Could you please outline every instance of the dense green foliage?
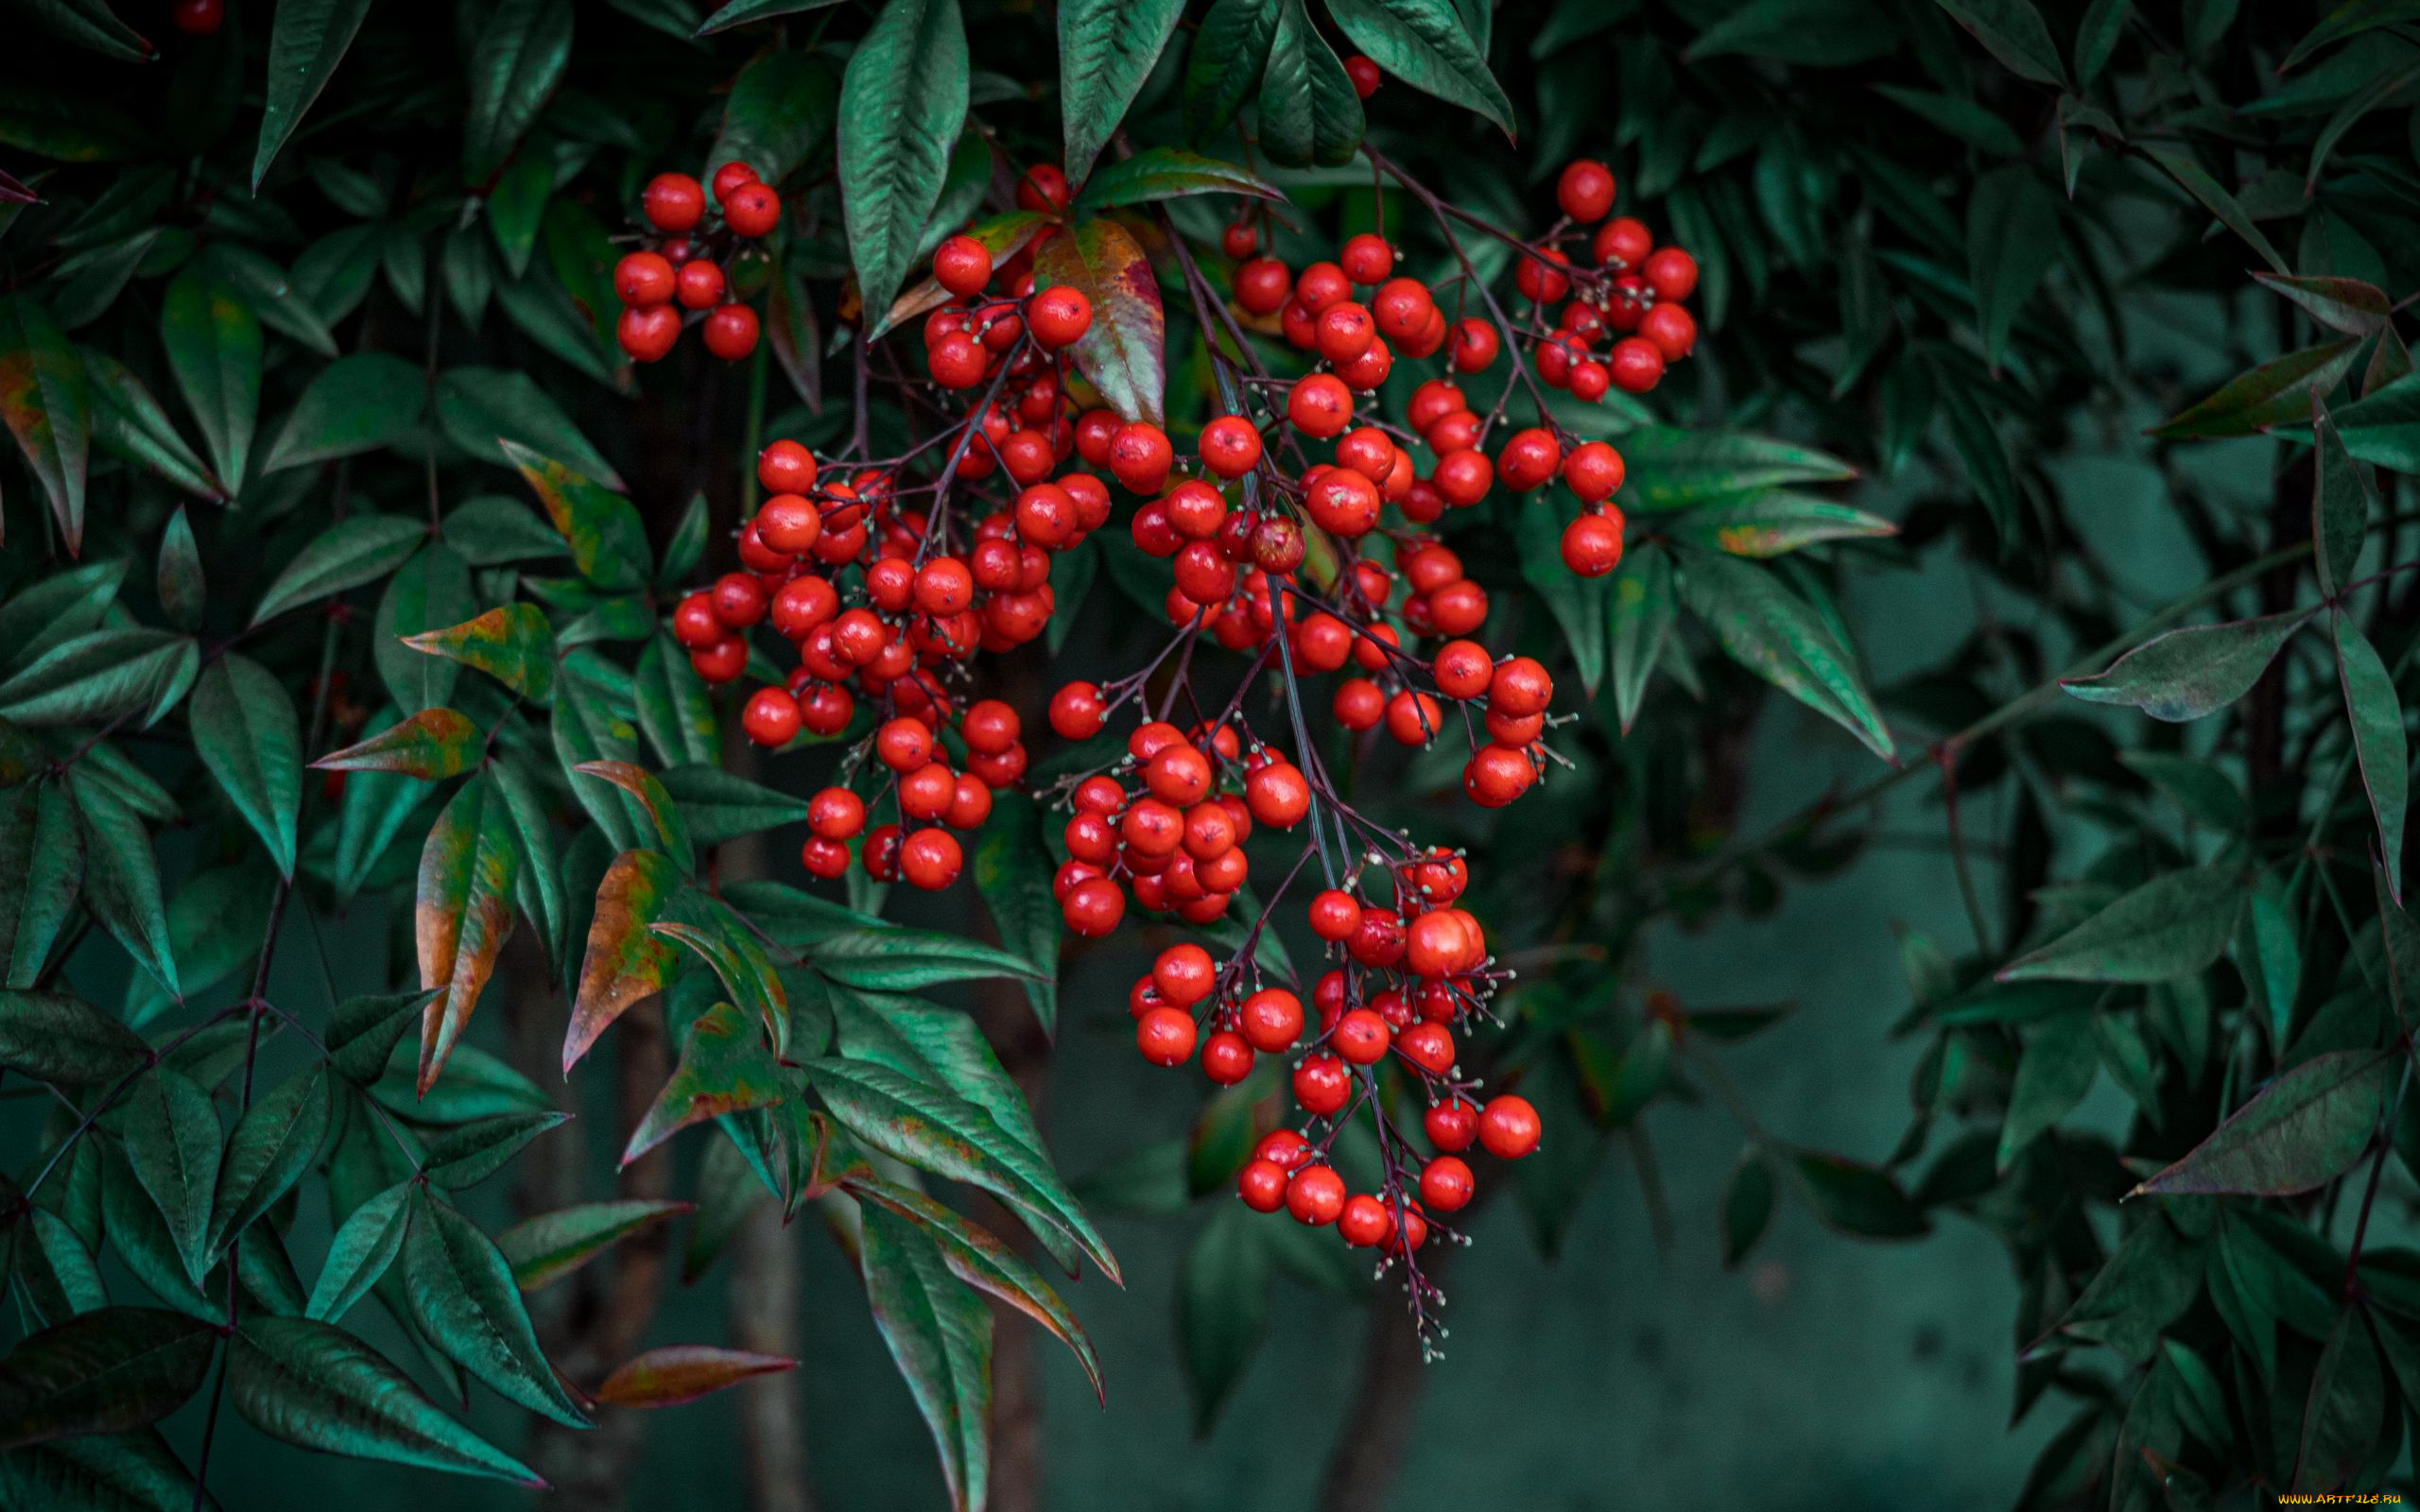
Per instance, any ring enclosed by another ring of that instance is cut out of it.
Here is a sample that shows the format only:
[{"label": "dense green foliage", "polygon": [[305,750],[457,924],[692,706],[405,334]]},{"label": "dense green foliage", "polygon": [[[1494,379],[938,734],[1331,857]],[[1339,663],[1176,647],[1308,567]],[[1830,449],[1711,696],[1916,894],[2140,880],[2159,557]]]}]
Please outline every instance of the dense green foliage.
[{"label": "dense green foliage", "polygon": [[[2062,1418],[2022,1505],[2236,1504],[2253,1488],[2410,1487],[2406,1425],[2420,1409],[2420,1253],[2377,1239],[2420,1179],[2420,1109],[2406,1099],[2420,942],[2404,904],[2418,538],[2397,475],[2420,470],[2420,392],[2395,311],[2420,285],[2420,10],[2406,5],[1870,0],[1294,0],[819,3],[510,0],[432,14],[344,0],[232,6],[215,36],[135,38],[101,0],[21,0],[0,84],[0,409],[24,462],[0,490],[0,1261],[18,1316],[0,1371],[0,1503],[103,1508],[199,1505],[193,1463],[152,1426],[190,1404],[208,1426],[423,1468],[526,1479],[529,1466],[445,1410],[472,1383],[555,1425],[681,1400],[787,1366],[736,1347],[661,1350],[560,1378],[544,1300],[681,1230],[692,1277],[758,1203],[819,1211],[853,1255],[961,1505],[985,1500],[993,1297],[1098,1363],[1045,1267],[1118,1272],[1092,1215],[1210,1216],[1183,1271],[1176,1335],[1205,1430],[1257,1344],[1275,1275],[1369,1296],[1340,1247],[1240,1216],[1227,1194],[1275,1094],[1265,1077],[1207,1099],[1193,1131],[1070,1184],[963,993],[998,991],[1053,1029],[1061,943],[1032,809],[1006,802],[970,869],[986,909],[894,920],[860,876],[843,903],[780,865],[822,751],[725,770],[728,719],[661,625],[671,593],[727,564],[765,438],[896,455],[922,421],[886,387],[932,244],[970,219],[1011,237],[1017,168],[1064,161],[1078,246],[1137,268],[1166,312],[1087,374],[1102,398],[1186,437],[1219,397],[1180,244],[1223,290],[1218,229],[1246,198],[1283,195],[1275,251],[1298,262],[1380,220],[1418,266],[1510,284],[1511,249],[1427,212],[1426,189],[1520,235],[1547,224],[1554,171],[1576,154],[1613,163],[1623,205],[1701,259],[1699,355],[1652,397],[1555,411],[1629,459],[1630,555],[1608,581],[1564,574],[1544,507],[1500,491],[1447,536],[1565,685],[1567,772],[1502,816],[1426,813],[1456,764],[1415,757],[1368,806],[1471,847],[1474,905],[1525,977],[1477,1061],[1538,1103],[1551,1137],[1507,1185],[1550,1250],[1603,1162],[1675,1099],[1733,1111],[1743,1153],[1700,1258],[1738,1264],[1786,1201],[1870,1241],[1976,1222],[2002,1239],[2020,1288],[2014,1414]],[[1828,1154],[1768,1125],[1719,1051],[1786,1012],[1678,1003],[1645,981],[1643,940],[1856,868],[1886,804],[1919,790],[1967,906],[1966,936],[1901,941],[1921,1066],[1898,1147]],[[742,156],[785,192],[783,228],[734,271],[769,340],[735,369],[694,349],[635,371],[614,346],[613,245],[649,174]],[[1151,643],[1167,577],[1107,535],[1070,564],[1048,649],[1072,673]],[[1859,605],[1911,574],[1972,598],[1972,635],[1924,676],[1869,689]],[[571,1154],[570,1204],[471,1189],[564,1141],[555,1074],[620,1078],[619,1175]],[[1737,822],[1747,730],[1787,718],[1858,779],[1770,829]],[[2204,585],[2167,604],[2145,595],[2108,515],[2152,508],[2201,556]],[[326,964],[322,931],[355,909],[385,922],[388,958]],[[2067,464],[2115,455],[2157,479],[2120,507]],[[1034,713],[1039,650],[985,674]],[[1364,103],[1339,59],[1357,50],[1389,77]]]}]

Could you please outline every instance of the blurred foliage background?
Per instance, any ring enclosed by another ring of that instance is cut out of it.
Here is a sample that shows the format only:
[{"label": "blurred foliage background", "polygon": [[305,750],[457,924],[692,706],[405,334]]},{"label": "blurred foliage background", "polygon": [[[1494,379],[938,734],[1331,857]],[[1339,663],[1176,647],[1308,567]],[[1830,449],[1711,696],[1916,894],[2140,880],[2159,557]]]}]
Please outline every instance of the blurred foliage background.
[{"label": "blurred foliage background", "polygon": [[[1699,354],[1651,398],[1573,417],[1630,456],[1631,556],[1599,591],[1540,572],[1512,500],[1449,521],[1450,541],[1514,612],[1517,640],[1591,695],[1565,746],[1580,765],[1498,817],[1450,805],[1451,766],[1387,771],[1392,813],[1473,847],[1476,902],[1527,982],[1488,1060],[1545,1109],[1551,1137],[1450,1264],[1447,1358],[1424,1369],[1390,1293],[1286,1237],[1238,1228],[1225,1194],[1252,1102],[1170,1095],[1122,1054],[1135,936],[1069,958],[1056,1046],[1042,1045],[1014,988],[953,987],[1037,1105],[1053,1150],[1123,1260],[1129,1286],[1070,1289],[1111,1381],[1104,1411],[1072,1363],[1011,1317],[998,1330],[993,1504],[1063,1507],[1604,1507],[1744,1497],[1772,1504],[2246,1505],[2277,1488],[2411,1487],[2411,1417],[2420,1398],[2420,1115],[2404,1097],[2414,936],[2401,907],[2405,715],[2420,605],[2405,473],[2420,467],[2420,399],[2398,312],[2420,283],[2420,8],[2121,0],[1463,0],[1450,11],[1512,104],[1519,139],[1392,78],[1366,105],[1370,144],[1461,205],[1516,231],[1547,223],[1554,172],[1582,154],[1616,167],[1622,205],[1701,259]],[[702,40],[685,0],[402,8],[230,4],[216,35],[190,41],[135,4],[13,0],[24,41],[0,66],[0,163],[42,197],[0,231],[12,318],[118,364],[168,406],[96,405],[80,559],[136,563],[126,595],[156,620],[152,563],[182,499],[199,523],[213,592],[248,602],[324,525],[331,489],[409,514],[441,476],[448,505],[515,488],[480,431],[497,415],[624,479],[661,543],[702,493],[719,563],[754,428],[824,444],[848,430],[849,260],[831,177],[836,82],[879,6],[759,6]],[[719,1270],[636,1320],[650,1340],[737,1333],[800,1355],[804,1368],[609,1436],[532,1448],[570,1504],[931,1507],[945,1494],[919,1420],[819,1223],[778,1229],[760,1210]],[[607,246],[644,179],[740,129],[778,139],[794,188],[769,359],[730,371],[691,351],[635,377],[611,352]],[[274,462],[314,379],[341,349],[470,374],[369,442],[376,460],[271,469],[171,369],[180,280],[205,264],[267,330],[259,445]],[[943,219],[1005,207],[1015,166],[1058,157],[1063,125],[1051,7],[966,0],[971,112]],[[221,1503],[519,1506],[524,1492],[315,1459],[247,1434],[220,1449]],[[1293,204],[1292,261],[1377,221],[1371,166],[1270,163],[1250,114],[1198,146],[1265,172]],[[475,1203],[498,1220],[579,1196],[629,1122],[602,1076],[562,1094],[589,1117]],[[260,150],[273,14],[368,15],[284,152]],[[1187,142],[1186,81],[1246,0],[1189,7],[1124,119],[1131,146]],[[0,624],[60,562],[65,487],[36,465],[8,478]],[[324,927],[342,992],[389,989],[406,846]],[[1152,595],[1106,560],[1051,676],[1132,665]],[[153,827],[171,898],[229,858],[216,814]],[[507,1006],[473,1032],[498,1062],[546,1072],[555,1021]],[[593,1347],[604,1280],[535,1311],[550,1349]],[[146,995],[99,937],[71,965],[93,1002]],[[1172,417],[1208,401],[1180,318],[1168,351]],[[495,69],[544,82],[508,127],[478,108]],[[1416,260],[1445,251],[1392,189],[1382,213]],[[1190,199],[1169,209],[1214,270],[1217,213]],[[2098,678],[2158,630],[2286,616],[2177,641]],[[901,907],[910,923],[979,931],[963,901]],[[41,1149],[39,1104],[9,1101],[10,1153]],[[513,1003],[544,999],[546,961],[507,958]],[[280,957],[269,993],[321,991],[300,949]],[[813,758],[779,757],[753,775],[804,791]],[[473,1422],[510,1445],[521,1415],[486,1400]],[[1046,675],[1036,661],[1000,674],[1030,707]],[[275,663],[300,686],[318,647],[306,635]],[[360,635],[344,651],[359,687],[380,676]],[[327,1215],[305,1210],[292,1244],[316,1254]],[[200,1403],[164,1425],[174,1446],[198,1441]]]}]

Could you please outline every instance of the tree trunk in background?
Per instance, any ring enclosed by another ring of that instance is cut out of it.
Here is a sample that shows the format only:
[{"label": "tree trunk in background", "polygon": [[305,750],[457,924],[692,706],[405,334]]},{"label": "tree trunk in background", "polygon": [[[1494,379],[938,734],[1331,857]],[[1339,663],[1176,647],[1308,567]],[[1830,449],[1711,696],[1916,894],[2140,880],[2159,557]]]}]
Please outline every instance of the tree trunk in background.
[{"label": "tree trunk in background", "polygon": [[[546,1355],[575,1386],[590,1389],[640,1349],[661,1300],[670,1230],[662,1225],[635,1235],[532,1300]],[[538,1495],[540,1505],[567,1512],[614,1512],[625,1504],[627,1482],[644,1446],[647,1416],[639,1413],[605,1413],[592,1431],[575,1431],[541,1419],[533,1424],[528,1459],[552,1488]],[[507,1005],[515,1064],[541,1086],[555,1085],[560,1102],[571,1095],[560,1069],[560,1043],[567,1011],[536,941],[524,928],[506,946],[511,993]],[[635,1125],[670,1073],[661,1004],[651,1000],[617,1020],[609,1053],[615,1068],[616,1130]],[[514,1201],[524,1216],[601,1195],[581,1190],[582,1146],[575,1132],[563,1131],[531,1144]],[[670,1194],[670,1152],[660,1148],[623,1170],[613,1196],[650,1199]]]},{"label": "tree trunk in background", "polygon": [[[733,1348],[796,1358],[800,1357],[798,1236],[782,1223],[778,1204],[761,1202],[729,1243],[728,1324]],[[732,1389],[736,1408],[748,1507],[753,1512],[811,1512],[814,1505],[803,1432],[804,1409],[798,1371],[752,1378]]]},{"label": "tree trunk in background", "polygon": [[[1372,1298],[1367,1340],[1354,1395],[1340,1422],[1338,1441],[1330,1455],[1316,1505],[1323,1512],[1378,1512],[1387,1503],[1394,1475],[1398,1472],[1426,1377],[1419,1338],[1401,1296],[1390,1285]],[[1443,1267],[1443,1252],[1425,1268],[1432,1277]]]}]

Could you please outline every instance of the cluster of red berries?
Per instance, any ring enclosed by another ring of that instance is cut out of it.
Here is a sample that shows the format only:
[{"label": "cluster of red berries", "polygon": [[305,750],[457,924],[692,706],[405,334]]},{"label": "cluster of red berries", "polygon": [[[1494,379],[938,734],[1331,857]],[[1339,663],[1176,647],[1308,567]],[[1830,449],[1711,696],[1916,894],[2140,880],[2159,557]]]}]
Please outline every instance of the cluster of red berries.
[{"label": "cluster of red berries", "polygon": [[[943,388],[958,391],[972,389],[998,374],[1006,381],[1039,377],[1017,393],[1014,408],[1028,422],[1062,421],[1062,404],[1056,375],[1042,371],[1047,355],[1079,342],[1090,329],[1094,312],[1084,294],[1065,285],[1036,289],[1028,249],[1021,249],[995,267],[991,250],[975,236],[960,233],[944,239],[932,255],[934,281],[953,299],[929,313],[923,327],[929,374]],[[986,295],[996,277],[1003,293]]]},{"label": "cluster of red berries", "polygon": [[756,241],[775,231],[782,214],[779,195],[746,163],[733,161],[718,167],[712,177],[712,215],[706,187],[687,174],[669,172],[656,175],[643,191],[641,212],[652,231],[647,245],[625,254],[615,266],[613,284],[624,309],[615,328],[619,345],[635,362],[653,363],[671,352],[685,323],[699,323],[704,347],[717,358],[733,362],[748,356],[757,345],[760,328],[756,311],[736,299],[728,266],[740,243]]}]

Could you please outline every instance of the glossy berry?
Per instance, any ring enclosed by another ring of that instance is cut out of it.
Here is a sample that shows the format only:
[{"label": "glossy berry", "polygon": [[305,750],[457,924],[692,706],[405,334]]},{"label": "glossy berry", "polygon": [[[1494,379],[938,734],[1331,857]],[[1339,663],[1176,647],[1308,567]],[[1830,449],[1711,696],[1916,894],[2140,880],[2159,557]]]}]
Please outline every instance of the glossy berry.
[{"label": "glossy berry", "polygon": [[706,200],[704,191],[696,179],[681,173],[663,173],[653,178],[642,193],[642,211],[650,225],[660,231],[676,233],[687,232],[697,225],[703,215]]},{"label": "glossy berry", "polygon": [[171,21],[180,31],[191,36],[211,36],[219,29],[224,21],[224,0],[176,0],[170,9]]},{"label": "glossy berry", "polygon": [[786,439],[778,439],[767,445],[760,453],[757,464],[758,482],[769,493],[806,494],[815,487],[818,469],[811,453],[800,443]]},{"label": "glossy berry", "polygon": [[757,690],[750,698],[742,713],[742,727],[749,740],[761,747],[779,747],[796,736],[801,727],[801,713],[796,699],[782,688],[768,686]]},{"label": "glossy berry", "polygon": [[1180,1064],[1190,1057],[1195,1047],[1198,1030],[1192,1018],[1182,1009],[1161,1006],[1150,1009],[1137,1020],[1135,1034],[1138,1051],[1146,1060],[1155,1065],[1168,1067]]},{"label": "glossy berry", "polygon": [[926,828],[908,835],[901,846],[898,860],[900,876],[921,890],[939,891],[956,881],[962,868],[963,853],[958,838],[942,828]]},{"label": "glossy berry", "polygon": [[1620,489],[1625,477],[1625,465],[1618,453],[1610,444],[1600,441],[1588,441],[1574,449],[1564,460],[1562,472],[1564,483],[1585,504],[1596,504],[1609,498]]},{"label": "glossy berry", "polygon": [[1607,369],[1613,386],[1628,393],[1637,394],[1651,390],[1663,376],[1666,366],[1665,356],[1655,344],[1647,338],[1633,336],[1616,343],[1609,355]]},{"label": "glossy berry", "polygon": [[1430,1143],[1443,1152],[1458,1153],[1468,1148],[1477,1138],[1480,1110],[1466,1099],[1458,1097],[1432,1106],[1424,1113],[1423,1127]]},{"label": "glossy berry", "polygon": [[1239,1012],[1242,1036],[1256,1051],[1276,1055],[1291,1048],[1301,1034],[1305,1021],[1301,1001],[1291,992],[1281,988],[1267,988],[1246,999]]},{"label": "glossy berry", "polygon": [[1424,1167],[1419,1179],[1420,1199],[1426,1208],[1439,1212],[1453,1212],[1467,1205],[1475,1192],[1475,1180],[1468,1165],[1456,1155],[1444,1154],[1432,1159]]},{"label": "glossy berry", "polygon": [[1356,54],[1344,60],[1344,66],[1355,92],[1359,98],[1366,100],[1375,93],[1382,80],[1382,75],[1377,65],[1366,56]]},{"label": "glossy berry", "polygon": [[1583,512],[1565,526],[1561,539],[1560,553],[1564,565],[1579,577],[1600,577],[1613,572],[1618,564],[1623,551],[1623,533],[1617,516]]},{"label": "glossy berry", "polygon": [[1499,1159],[1512,1160],[1522,1158],[1537,1148],[1543,1127],[1534,1108],[1525,1099],[1508,1092],[1490,1099],[1478,1119],[1478,1139],[1482,1147]]},{"label": "glossy berry", "polygon": [[989,282],[993,271],[991,254],[981,242],[970,235],[959,234],[944,239],[934,252],[932,262],[934,276],[943,288],[956,297],[965,298],[980,292]]},{"label": "glossy berry", "polygon": [[714,262],[701,258],[693,258],[682,265],[674,279],[674,294],[683,308],[691,310],[711,309],[724,299],[727,288],[727,281],[721,267]]},{"label": "glossy berry", "polygon": [[756,181],[739,186],[723,201],[725,222],[736,236],[752,239],[769,235],[779,223],[781,206],[778,195],[769,186]]},{"label": "glossy berry", "polygon": [[1682,249],[1667,247],[1650,255],[1641,268],[1648,284],[1659,301],[1678,301],[1687,299],[1697,285],[1698,270],[1696,260]]},{"label": "glossy berry", "polygon": [[1291,1215],[1305,1225],[1317,1227],[1336,1222],[1345,1206],[1346,1191],[1343,1179],[1333,1168],[1321,1164],[1306,1166],[1295,1172],[1288,1182],[1284,1203]]},{"label": "glossy berry", "polygon": [[1286,1205],[1288,1178],[1285,1169],[1276,1163],[1266,1159],[1255,1159],[1246,1163],[1237,1177],[1238,1194],[1247,1207],[1258,1212],[1270,1214]]},{"label": "glossy berry", "polygon": [[645,363],[658,361],[670,352],[680,335],[681,321],[678,312],[668,305],[660,303],[648,307],[626,309],[617,320],[616,340],[624,352],[635,361]]},{"label": "glossy berry", "polygon": [[1093,313],[1089,300],[1080,291],[1064,285],[1055,285],[1038,292],[1027,303],[1025,314],[1026,324],[1037,342],[1048,349],[1063,348],[1081,339],[1090,328]]},{"label": "glossy berry", "polygon": [[1603,163],[1590,160],[1578,160],[1567,165],[1559,177],[1557,187],[1557,201],[1564,214],[1578,222],[1592,223],[1603,218],[1611,211],[1616,190],[1615,176]]},{"label": "glossy berry", "polygon": [[1213,1032],[1201,1045],[1201,1061],[1204,1074],[1210,1081],[1219,1086],[1234,1086],[1251,1074],[1255,1057],[1254,1051],[1240,1034],[1231,1030]]},{"label": "glossy berry", "polygon": [[718,166],[712,175],[709,187],[717,204],[725,201],[734,191],[746,184],[758,181],[758,176],[755,170],[745,163],[733,160]]},{"label": "glossy berry", "polygon": [[671,264],[660,254],[652,251],[639,250],[625,254],[615,265],[614,283],[616,296],[626,307],[644,308],[661,305],[675,297],[678,279]]},{"label": "glossy berry", "polygon": [[702,325],[703,343],[711,354],[724,361],[738,361],[752,352],[759,339],[759,320],[753,309],[746,305],[734,303],[719,306],[709,315]]},{"label": "glossy berry", "polygon": [[1337,1056],[1349,1064],[1369,1065],[1383,1057],[1392,1040],[1392,1033],[1381,1016],[1366,1008],[1357,1008],[1342,1014],[1331,1034],[1331,1044]]},{"label": "glossy berry", "polygon": [[1350,1098],[1352,1085],[1351,1074],[1338,1057],[1317,1054],[1307,1057],[1295,1068],[1291,1079],[1291,1089],[1296,1102],[1313,1116],[1325,1117],[1340,1111]]},{"label": "glossy berry", "polygon": [[1070,199],[1070,189],[1064,173],[1056,164],[1037,163],[1027,168],[1021,178],[1016,193],[1019,208],[1039,213],[1048,213],[1064,209]]}]

